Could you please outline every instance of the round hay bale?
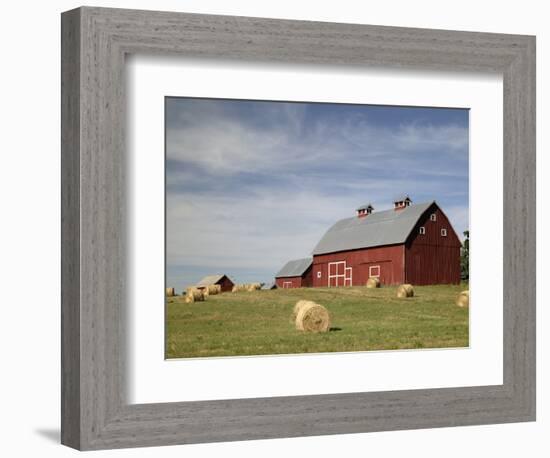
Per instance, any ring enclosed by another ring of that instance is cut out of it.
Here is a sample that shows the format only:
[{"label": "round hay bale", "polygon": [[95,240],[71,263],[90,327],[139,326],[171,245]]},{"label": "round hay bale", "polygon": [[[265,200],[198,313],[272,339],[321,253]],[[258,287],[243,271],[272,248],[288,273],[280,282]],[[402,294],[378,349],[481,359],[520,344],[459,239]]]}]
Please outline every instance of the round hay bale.
[{"label": "round hay bale", "polygon": [[397,297],[400,298],[404,298],[413,297],[414,295],[414,290],[412,285],[408,284],[401,284],[397,290]]},{"label": "round hay bale", "polygon": [[261,288],[261,284],[259,283],[251,283],[246,285],[246,290],[250,292],[258,290],[262,289]]},{"label": "round hay bale", "polygon": [[292,320],[294,323],[299,312],[303,307],[308,306],[314,305],[316,304],[312,301],[306,300],[301,300],[297,301],[293,309],[292,318]]},{"label": "round hay bale", "polygon": [[380,286],[380,281],[378,277],[369,277],[368,281],[367,279],[366,287],[369,288],[379,288]]},{"label": "round hay bale", "polygon": [[191,291],[197,291],[199,290],[196,286],[192,285],[188,285],[190,286],[186,286],[182,293],[182,294],[186,295],[187,294]]},{"label": "round hay bale", "polygon": [[238,292],[247,290],[247,285],[241,284],[235,284],[232,289],[232,292]]},{"label": "round hay bale", "polygon": [[200,301],[204,301],[205,297],[203,291],[199,289],[191,289],[187,291],[185,302],[187,303]]},{"label": "round hay bale", "polygon": [[460,307],[468,307],[469,305],[469,290],[464,290],[466,291],[463,291],[457,296],[456,301],[456,305]]},{"label": "round hay bale", "polygon": [[301,306],[298,311],[295,322],[296,329],[301,331],[312,332],[327,332],[330,328],[330,317],[326,308],[316,303],[309,301],[305,301],[303,302],[310,302]]},{"label": "round hay bale", "polygon": [[218,289],[219,285],[209,285],[207,289],[210,295],[214,295],[218,294]]},{"label": "round hay bale", "polygon": [[215,292],[215,294],[221,294],[222,290],[221,289],[221,285],[217,284],[211,286],[215,287],[214,288]]},{"label": "round hay bale", "polygon": [[171,287],[167,288],[166,289],[166,295],[167,297],[171,297],[175,296],[175,288]]},{"label": "round hay bale", "polygon": [[214,295],[219,294],[217,293],[221,292],[221,286],[219,285],[208,285],[202,289],[205,296]]}]

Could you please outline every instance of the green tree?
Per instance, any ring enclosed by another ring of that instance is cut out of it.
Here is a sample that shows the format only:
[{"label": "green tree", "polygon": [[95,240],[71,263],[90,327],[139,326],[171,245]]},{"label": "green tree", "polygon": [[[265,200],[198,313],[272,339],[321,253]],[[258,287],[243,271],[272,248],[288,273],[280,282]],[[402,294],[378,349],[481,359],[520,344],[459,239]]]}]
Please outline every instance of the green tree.
[{"label": "green tree", "polygon": [[461,280],[469,280],[469,230],[462,232],[465,237],[461,250]]}]

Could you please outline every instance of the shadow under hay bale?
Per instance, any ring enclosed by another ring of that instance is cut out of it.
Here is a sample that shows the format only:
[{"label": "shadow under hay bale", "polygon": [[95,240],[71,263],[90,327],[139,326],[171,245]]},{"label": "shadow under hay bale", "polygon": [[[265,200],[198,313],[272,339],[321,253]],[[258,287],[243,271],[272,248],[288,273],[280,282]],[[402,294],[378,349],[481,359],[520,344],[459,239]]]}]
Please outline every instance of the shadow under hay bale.
[{"label": "shadow under hay bale", "polygon": [[460,307],[469,307],[469,290],[464,290],[466,291],[463,291],[457,296],[456,301],[456,305]]},{"label": "shadow under hay bale", "polygon": [[297,301],[302,303],[299,307],[297,302],[295,307],[296,311],[295,325],[297,330],[309,332],[327,332],[330,328],[330,317],[326,308],[321,305],[311,301]]},{"label": "shadow under hay bale", "polygon": [[380,286],[380,282],[379,278],[375,277],[369,277],[368,281],[367,279],[366,287],[369,288],[379,288]]},{"label": "shadow under hay bale", "polygon": [[414,289],[412,285],[408,284],[403,284],[398,287],[397,292],[397,297],[400,298],[406,298],[413,297],[414,295]]}]

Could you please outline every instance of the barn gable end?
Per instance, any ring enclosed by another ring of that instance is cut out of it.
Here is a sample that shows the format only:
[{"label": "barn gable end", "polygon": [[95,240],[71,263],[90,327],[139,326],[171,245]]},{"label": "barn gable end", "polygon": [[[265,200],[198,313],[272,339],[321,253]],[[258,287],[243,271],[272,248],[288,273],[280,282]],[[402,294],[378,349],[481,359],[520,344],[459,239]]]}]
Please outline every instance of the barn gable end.
[{"label": "barn gable end", "polygon": [[405,244],[405,276],[406,282],[419,285],[432,284],[460,284],[460,250],[462,245],[448,218],[442,210],[434,203],[422,216],[415,225]]}]

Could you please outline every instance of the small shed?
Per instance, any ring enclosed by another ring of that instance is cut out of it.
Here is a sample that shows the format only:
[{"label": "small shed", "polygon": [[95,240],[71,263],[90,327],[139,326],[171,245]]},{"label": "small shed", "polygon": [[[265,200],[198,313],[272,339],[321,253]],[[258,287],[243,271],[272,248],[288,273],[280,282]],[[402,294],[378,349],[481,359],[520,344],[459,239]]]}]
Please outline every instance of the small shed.
[{"label": "small shed", "polygon": [[234,286],[234,282],[225,274],[216,274],[214,275],[209,275],[205,277],[196,284],[196,288],[202,289],[208,286],[217,284],[221,286],[221,292],[230,292]]},{"label": "small shed", "polygon": [[275,276],[275,283],[278,288],[291,288],[308,287],[312,285],[312,257],[302,259],[292,260],[286,263],[280,271]]},{"label": "small shed", "polygon": [[277,289],[277,286],[275,282],[268,282],[263,284],[261,289],[264,290],[268,290]]}]

